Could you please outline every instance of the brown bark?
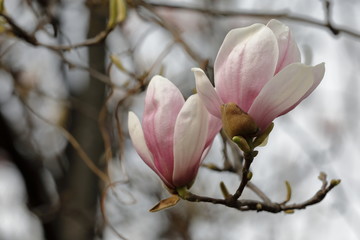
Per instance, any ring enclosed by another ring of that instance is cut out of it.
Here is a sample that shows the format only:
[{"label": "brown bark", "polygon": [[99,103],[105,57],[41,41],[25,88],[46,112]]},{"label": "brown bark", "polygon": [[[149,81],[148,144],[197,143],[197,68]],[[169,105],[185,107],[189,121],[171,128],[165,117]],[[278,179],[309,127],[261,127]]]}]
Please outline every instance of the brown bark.
[{"label": "brown bark", "polygon": [[[99,195],[99,179],[85,164],[72,147],[68,150],[69,170],[66,174],[60,194],[62,199],[61,208],[59,213],[57,238],[60,240],[67,240],[71,239],[82,240],[94,239],[95,229],[95,222],[97,202]],[[87,116],[82,115],[78,110],[72,113],[71,127],[70,131],[97,166],[104,151],[102,138],[100,133],[97,119],[91,119]],[[78,97],[79,100],[89,105],[99,113],[103,104],[105,88],[104,84],[100,81],[91,77],[86,90],[81,93]],[[89,27],[88,34],[90,38],[105,29],[106,23],[105,13],[106,7],[90,6]],[[90,67],[101,72],[105,72],[104,62],[105,56],[104,43],[100,43],[89,48],[89,63]]]}]

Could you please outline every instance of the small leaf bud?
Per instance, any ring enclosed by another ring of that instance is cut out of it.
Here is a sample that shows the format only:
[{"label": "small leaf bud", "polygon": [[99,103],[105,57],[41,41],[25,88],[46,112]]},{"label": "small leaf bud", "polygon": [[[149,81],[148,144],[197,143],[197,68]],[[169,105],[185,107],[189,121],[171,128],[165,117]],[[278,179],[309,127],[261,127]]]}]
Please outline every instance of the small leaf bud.
[{"label": "small leaf bud", "polygon": [[247,174],[247,180],[250,181],[252,179],[253,175],[253,174],[250,170]]},{"label": "small leaf bud", "polygon": [[262,204],[261,203],[257,203],[256,205],[256,209],[259,211],[262,210]]},{"label": "small leaf bud", "polygon": [[335,186],[341,183],[341,179],[332,179],[330,183],[330,185]]}]

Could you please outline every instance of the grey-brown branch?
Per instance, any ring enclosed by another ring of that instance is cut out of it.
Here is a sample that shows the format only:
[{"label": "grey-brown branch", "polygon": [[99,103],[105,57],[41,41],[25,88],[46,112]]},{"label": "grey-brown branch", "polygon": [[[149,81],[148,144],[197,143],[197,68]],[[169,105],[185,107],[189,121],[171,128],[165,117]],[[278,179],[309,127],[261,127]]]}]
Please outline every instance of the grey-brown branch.
[{"label": "grey-brown branch", "polygon": [[270,201],[262,201],[243,199],[238,199],[234,200],[235,194],[227,198],[223,199],[214,198],[196,195],[190,192],[187,192],[181,196],[183,199],[192,202],[204,202],[223,205],[229,207],[236,209],[240,211],[249,211],[253,210],[258,212],[263,211],[274,213],[284,212],[287,213],[292,213],[296,210],[304,209],[309,206],[316,204],[320,202],[326,197],[327,193],[340,183],[340,180],[331,180],[329,184],[326,178],[326,173],[320,173],[319,179],[321,180],[322,184],[321,188],[309,199],[304,201],[300,203],[286,204],[288,203],[278,203]]}]

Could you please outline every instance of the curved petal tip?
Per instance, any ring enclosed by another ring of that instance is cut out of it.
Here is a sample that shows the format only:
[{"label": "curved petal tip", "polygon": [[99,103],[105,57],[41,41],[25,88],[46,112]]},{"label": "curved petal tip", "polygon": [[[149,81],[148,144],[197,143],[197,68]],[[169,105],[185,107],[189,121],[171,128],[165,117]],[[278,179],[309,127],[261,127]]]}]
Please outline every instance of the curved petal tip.
[{"label": "curved petal tip", "polygon": [[191,69],[194,73],[196,82],[196,87],[198,94],[208,111],[213,115],[218,118],[221,118],[221,114],[220,110],[223,103],[223,102],[218,95],[216,91],[210,82],[210,81],[202,69],[198,68],[193,68]]}]

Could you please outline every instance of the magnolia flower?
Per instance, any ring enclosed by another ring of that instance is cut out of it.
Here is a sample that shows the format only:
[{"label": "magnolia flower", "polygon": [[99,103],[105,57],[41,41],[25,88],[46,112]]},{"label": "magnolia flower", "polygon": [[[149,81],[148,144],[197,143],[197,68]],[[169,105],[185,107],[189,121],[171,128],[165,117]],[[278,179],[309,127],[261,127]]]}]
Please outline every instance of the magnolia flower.
[{"label": "magnolia flower", "polygon": [[200,68],[193,68],[195,74],[197,91],[210,113],[218,118],[221,118],[221,108],[224,104],[235,103],[243,112],[248,114],[255,122],[261,133],[268,127],[275,118],[288,112],[294,108],[318,86],[324,75],[325,68],[323,63],[314,66],[310,66],[300,63],[300,52],[287,26],[276,20],[271,20],[267,25],[257,24],[232,30],[226,36],[219,51],[214,64],[215,82],[215,90],[204,73]]},{"label": "magnolia flower", "polygon": [[145,109],[143,117],[142,126],[137,116],[133,112],[129,112],[128,121],[129,133],[134,146],[137,152],[143,160],[161,179],[169,189],[174,189],[182,187],[190,187],[196,177],[200,164],[206,155],[215,136],[221,127],[221,122],[217,119],[209,114],[198,95],[194,95],[188,98],[186,102],[178,89],[167,79],[160,76],[154,76],[150,82],[147,90],[145,102]]}]

